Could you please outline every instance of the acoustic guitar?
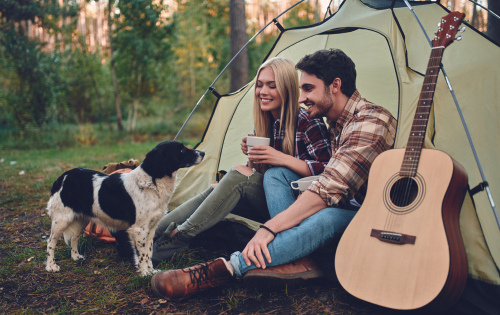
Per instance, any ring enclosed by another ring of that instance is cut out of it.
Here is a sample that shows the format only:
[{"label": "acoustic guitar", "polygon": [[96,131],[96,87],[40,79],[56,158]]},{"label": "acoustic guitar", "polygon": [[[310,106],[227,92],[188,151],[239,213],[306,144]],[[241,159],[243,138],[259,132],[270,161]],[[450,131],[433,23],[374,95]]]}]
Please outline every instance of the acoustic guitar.
[{"label": "acoustic guitar", "polygon": [[454,305],[463,293],[467,277],[467,261],[459,225],[459,213],[467,190],[468,178],[465,169],[447,154],[441,151],[423,148],[427,124],[443,53],[446,47],[454,41],[458,26],[462,23],[465,14],[454,12],[442,18],[434,42],[424,81],[406,148],[389,150],[378,156],[373,163],[369,174],[367,194],[363,204],[341,238],[336,254],[335,265],[338,280],[345,290],[356,297],[375,304],[394,309],[407,310],[421,308],[445,309]]}]

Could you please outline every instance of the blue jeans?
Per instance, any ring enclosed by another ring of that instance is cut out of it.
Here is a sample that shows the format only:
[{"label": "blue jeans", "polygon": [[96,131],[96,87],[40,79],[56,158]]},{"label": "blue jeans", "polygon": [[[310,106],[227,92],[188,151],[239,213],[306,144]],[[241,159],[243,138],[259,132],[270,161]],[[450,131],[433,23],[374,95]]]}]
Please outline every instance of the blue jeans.
[{"label": "blue jeans", "polygon": [[[267,245],[272,258],[272,263],[266,263],[266,266],[277,266],[285,264],[306,256],[318,249],[322,247],[332,245],[337,243],[346,228],[356,213],[356,208],[350,205],[342,205],[342,208],[338,207],[329,207],[321,210],[304,220],[299,225],[284,231],[280,232],[272,242]],[[281,167],[272,167],[264,174],[264,189],[268,207],[271,217],[275,216],[282,211],[286,210],[297,199],[297,192],[291,188],[290,183],[302,177],[287,168]],[[230,261],[234,269],[237,277],[242,277],[247,271],[257,268],[253,263],[249,266],[246,265],[241,252],[236,252],[231,255]]]}]

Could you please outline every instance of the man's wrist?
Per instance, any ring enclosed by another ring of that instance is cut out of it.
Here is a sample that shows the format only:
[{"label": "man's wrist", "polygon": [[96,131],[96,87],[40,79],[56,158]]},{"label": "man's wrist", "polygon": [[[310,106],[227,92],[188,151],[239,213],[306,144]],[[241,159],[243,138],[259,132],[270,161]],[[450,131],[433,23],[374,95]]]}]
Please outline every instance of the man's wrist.
[{"label": "man's wrist", "polygon": [[272,230],[271,229],[264,225],[260,225],[260,229],[261,228],[266,230],[274,236],[275,239],[277,235],[277,234]]}]

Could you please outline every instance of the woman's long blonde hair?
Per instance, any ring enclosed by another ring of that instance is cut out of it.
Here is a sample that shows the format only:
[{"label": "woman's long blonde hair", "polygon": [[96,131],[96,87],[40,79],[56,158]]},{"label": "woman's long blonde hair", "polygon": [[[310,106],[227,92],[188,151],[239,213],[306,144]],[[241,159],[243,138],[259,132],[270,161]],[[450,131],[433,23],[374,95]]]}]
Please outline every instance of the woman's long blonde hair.
[{"label": "woman's long blonde hair", "polygon": [[265,112],[261,110],[258,98],[255,94],[256,81],[262,69],[268,67],[272,68],[274,73],[276,86],[279,94],[282,100],[280,119],[280,133],[284,122],[285,129],[282,147],[282,152],[289,155],[294,156],[295,142],[295,132],[299,107],[298,101],[299,93],[299,83],[295,64],[287,58],[275,57],[268,60],[259,67],[255,80],[254,95],[254,108],[253,112],[254,120],[254,125],[256,136],[273,138],[273,134],[271,122],[273,119],[271,112]]}]

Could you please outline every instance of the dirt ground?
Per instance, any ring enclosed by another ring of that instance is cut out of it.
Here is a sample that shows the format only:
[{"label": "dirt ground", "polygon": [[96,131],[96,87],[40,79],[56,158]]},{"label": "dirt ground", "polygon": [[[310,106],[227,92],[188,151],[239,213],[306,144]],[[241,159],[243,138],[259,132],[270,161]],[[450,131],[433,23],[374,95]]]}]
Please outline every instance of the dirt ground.
[{"label": "dirt ground", "polygon": [[[0,313],[40,313],[44,314],[75,313],[126,313],[147,314],[343,314],[386,314],[383,309],[369,304],[352,297],[337,284],[322,280],[316,281],[300,287],[282,289],[272,292],[246,287],[239,281],[180,300],[166,300],[156,298],[150,288],[150,277],[142,278],[136,275],[132,262],[120,260],[113,245],[85,238],[80,241],[81,252],[87,257],[84,262],[75,262],[70,259],[68,248],[63,241],[59,241],[56,257],[61,268],[60,273],[49,273],[44,270],[46,239],[50,231],[50,222],[43,207],[32,209],[17,209],[3,206],[0,210],[0,259],[1,263],[0,294]],[[175,256],[170,263],[159,266],[163,269],[185,267],[204,260],[226,255],[223,249],[198,247]]]},{"label": "dirt ground", "polygon": [[[282,287],[274,291],[246,287],[241,281],[235,281],[223,287],[207,291],[179,300],[166,300],[155,297],[150,287],[150,277],[139,277],[132,262],[120,260],[114,244],[107,244],[88,237],[79,241],[79,252],[87,258],[83,261],[71,261],[69,247],[60,239],[56,252],[57,263],[62,269],[57,273],[45,272],[46,239],[50,233],[50,220],[45,209],[50,195],[50,188],[57,177],[65,171],[75,167],[86,167],[98,170],[108,163],[127,160],[131,157],[144,159],[135,152],[146,152],[151,144],[142,145],[86,148],[21,151],[0,151],[0,314],[73,314],[102,313],[123,314],[127,313],[142,314],[385,314],[393,312],[357,299],[346,292],[339,284],[322,279],[299,287]],[[182,268],[219,257],[228,258],[231,251],[222,244],[202,243],[176,255],[168,262],[160,264],[157,268],[164,269]]]}]

